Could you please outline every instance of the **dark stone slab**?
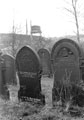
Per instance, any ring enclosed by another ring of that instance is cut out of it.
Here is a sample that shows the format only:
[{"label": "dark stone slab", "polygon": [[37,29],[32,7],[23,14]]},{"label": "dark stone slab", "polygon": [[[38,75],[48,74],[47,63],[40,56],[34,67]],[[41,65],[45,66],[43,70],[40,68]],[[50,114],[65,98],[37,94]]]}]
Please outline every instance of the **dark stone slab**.
[{"label": "dark stone slab", "polygon": [[18,52],[16,56],[16,66],[18,73],[20,84],[19,96],[19,98],[23,99],[21,98],[23,97],[28,97],[41,99],[44,97],[41,94],[41,80],[42,66],[41,66],[39,57],[35,51],[30,47],[29,46],[25,46],[21,48]]}]

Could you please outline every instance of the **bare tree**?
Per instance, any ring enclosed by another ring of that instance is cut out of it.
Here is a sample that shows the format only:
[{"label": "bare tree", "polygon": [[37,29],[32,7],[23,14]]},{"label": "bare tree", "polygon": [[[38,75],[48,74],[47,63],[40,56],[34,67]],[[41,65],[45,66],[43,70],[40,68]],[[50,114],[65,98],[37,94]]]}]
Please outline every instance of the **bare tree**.
[{"label": "bare tree", "polygon": [[[66,8],[65,9],[73,15],[75,20],[76,30],[76,34],[78,42],[80,42],[79,27],[78,16],[78,11],[76,10],[78,10],[77,6],[78,2],[78,0],[71,0],[71,5],[72,9]],[[68,2],[67,1],[67,3],[68,3]]]},{"label": "bare tree", "polygon": [[[12,50],[12,55],[15,56],[16,52],[16,45],[17,41],[16,36],[17,33],[21,32],[21,24],[18,28],[18,24],[16,27],[14,24],[14,20],[13,22],[13,26],[12,30],[13,28],[12,33],[12,46],[11,44]],[[19,45],[19,44],[18,43],[18,45]]]}]

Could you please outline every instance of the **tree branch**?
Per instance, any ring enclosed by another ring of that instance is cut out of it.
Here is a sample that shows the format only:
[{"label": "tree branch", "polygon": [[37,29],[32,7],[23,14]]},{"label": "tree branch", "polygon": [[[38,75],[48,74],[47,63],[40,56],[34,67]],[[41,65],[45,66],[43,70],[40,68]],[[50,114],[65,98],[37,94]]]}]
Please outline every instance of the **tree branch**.
[{"label": "tree branch", "polygon": [[68,8],[63,8],[73,15],[75,19],[76,31],[77,38],[78,42],[80,42],[79,31],[79,25],[78,21],[77,8],[77,4],[78,0],[71,0],[71,5],[72,3],[71,7],[72,5],[73,10],[72,10]]},{"label": "tree branch", "polygon": [[72,10],[65,8],[64,9],[66,10],[70,13],[74,15],[74,12]]}]

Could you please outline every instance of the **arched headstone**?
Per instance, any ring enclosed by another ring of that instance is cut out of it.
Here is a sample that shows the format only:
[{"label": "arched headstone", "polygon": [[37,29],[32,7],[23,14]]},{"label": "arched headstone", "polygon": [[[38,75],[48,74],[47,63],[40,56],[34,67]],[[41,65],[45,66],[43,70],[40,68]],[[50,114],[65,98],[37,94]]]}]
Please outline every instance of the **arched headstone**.
[{"label": "arched headstone", "polygon": [[7,84],[12,84],[13,85],[17,83],[16,78],[15,80],[16,71],[15,67],[16,69],[15,64],[15,58],[11,55],[7,54],[3,54],[2,57],[4,61],[3,69],[4,71],[3,70],[4,74],[3,72],[4,76],[2,77],[5,77],[5,80]]},{"label": "arched headstone", "polygon": [[38,53],[40,57],[42,66],[42,70],[43,70],[42,74],[45,75],[49,76],[49,78],[52,74],[51,63],[51,59],[50,54],[48,50],[44,48],[42,48],[38,50]]},{"label": "arched headstone", "polygon": [[42,68],[40,62],[39,56],[37,54],[32,48],[28,46],[25,46],[21,48],[18,52],[16,56],[16,67],[18,72],[20,87],[19,94],[18,92],[19,98],[20,98],[24,100],[24,99],[28,97],[41,99],[41,101],[44,96],[41,93],[41,76]]},{"label": "arched headstone", "polygon": [[2,83],[4,87],[3,91],[5,95],[5,93],[6,93],[9,99],[9,94],[8,89],[9,85],[16,85],[17,83],[15,73],[16,72],[15,67],[15,61],[14,57],[8,54],[3,54],[2,57],[3,61],[2,68],[2,78],[3,82]]},{"label": "arched headstone", "polygon": [[73,83],[75,85],[79,83],[81,79],[80,72],[80,65],[79,60],[81,53],[79,46],[73,41],[69,39],[62,39],[55,43],[52,49],[51,55],[53,67],[54,75],[54,81],[52,93],[53,102],[56,98],[57,102],[62,96],[62,93],[63,95],[62,90],[64,90],[65,85],[67,89],[66,95],[67,99],[66,97],[67,100],[69,96],[70,97],[69,89]]}]

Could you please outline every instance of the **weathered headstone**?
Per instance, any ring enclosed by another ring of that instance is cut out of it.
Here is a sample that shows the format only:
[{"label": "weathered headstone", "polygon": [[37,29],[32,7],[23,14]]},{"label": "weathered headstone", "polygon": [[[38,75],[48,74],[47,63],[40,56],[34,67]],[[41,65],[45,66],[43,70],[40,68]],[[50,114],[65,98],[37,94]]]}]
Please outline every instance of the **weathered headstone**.
[{"label": "weathered headstone", "polygon": [[46,75],[50,77],[52,75],[51,62],[50,54],[48,50],[44,48],[40,48],[42,49],[39,49],[38,53],[40,57],[42,65],[42,70],[43,70],[42,74],[45,75]]},{"label": "weathered headstone", "polygon": [[61,40],[60,40],[56,43],[55,44],[52,49],[52,53],[51,54],[53,67],[54,75],[54,82],[52,92],[52,97],[53,101],[59,101],[60,99],[65,100],[63,99],[67,100],[70,99],[71,95],[71,89],[73,84],[76,85],[80,82],[81,78],[80,73],[80,69],[79,58],[81,54],[81,52],[77,44],[73,41],[69,39],[63,39]]},{"label": "weathered headstone", "polygon": [[15,73],[16,72],[15,67],[15,61],[14,57],[8,54],[2,54],[2,57],[3,61],[1,75],[2,73],[2,86],[4,86],[3,89],[3,95],[7,98],[9,99],[9,93],[8,89],[9,85],[16,85],[17,83]]},{"label": "weathered headstone", "polygon": [[[18,72],[20,87],[20,89],[18,93],[19,99],[25,100],[23,99],[27,98],[26,99],[29,97],[34,98],[41,99],[41,100],[45,98],[44,97],[41,93],[41,78],[42,66],[41,66],[39,57],[35,51],[30,47],[29,46],[25,46],[21,48],[18,52],[16,56],[16,67]],[[43,100],[43,101],[44,102],[46,100]]]},{"label": "weathered headstone", "polygon": [[3,54],[2,57],[4,61],[3,69],[2,74],[3,72],[3,76],[7,85],[8,84],[11,85],[9,84],[16,85],[17,84],[16,77],[15,79],[16,75],[15,62],[15,58],[12,56],[8,54]]}]

